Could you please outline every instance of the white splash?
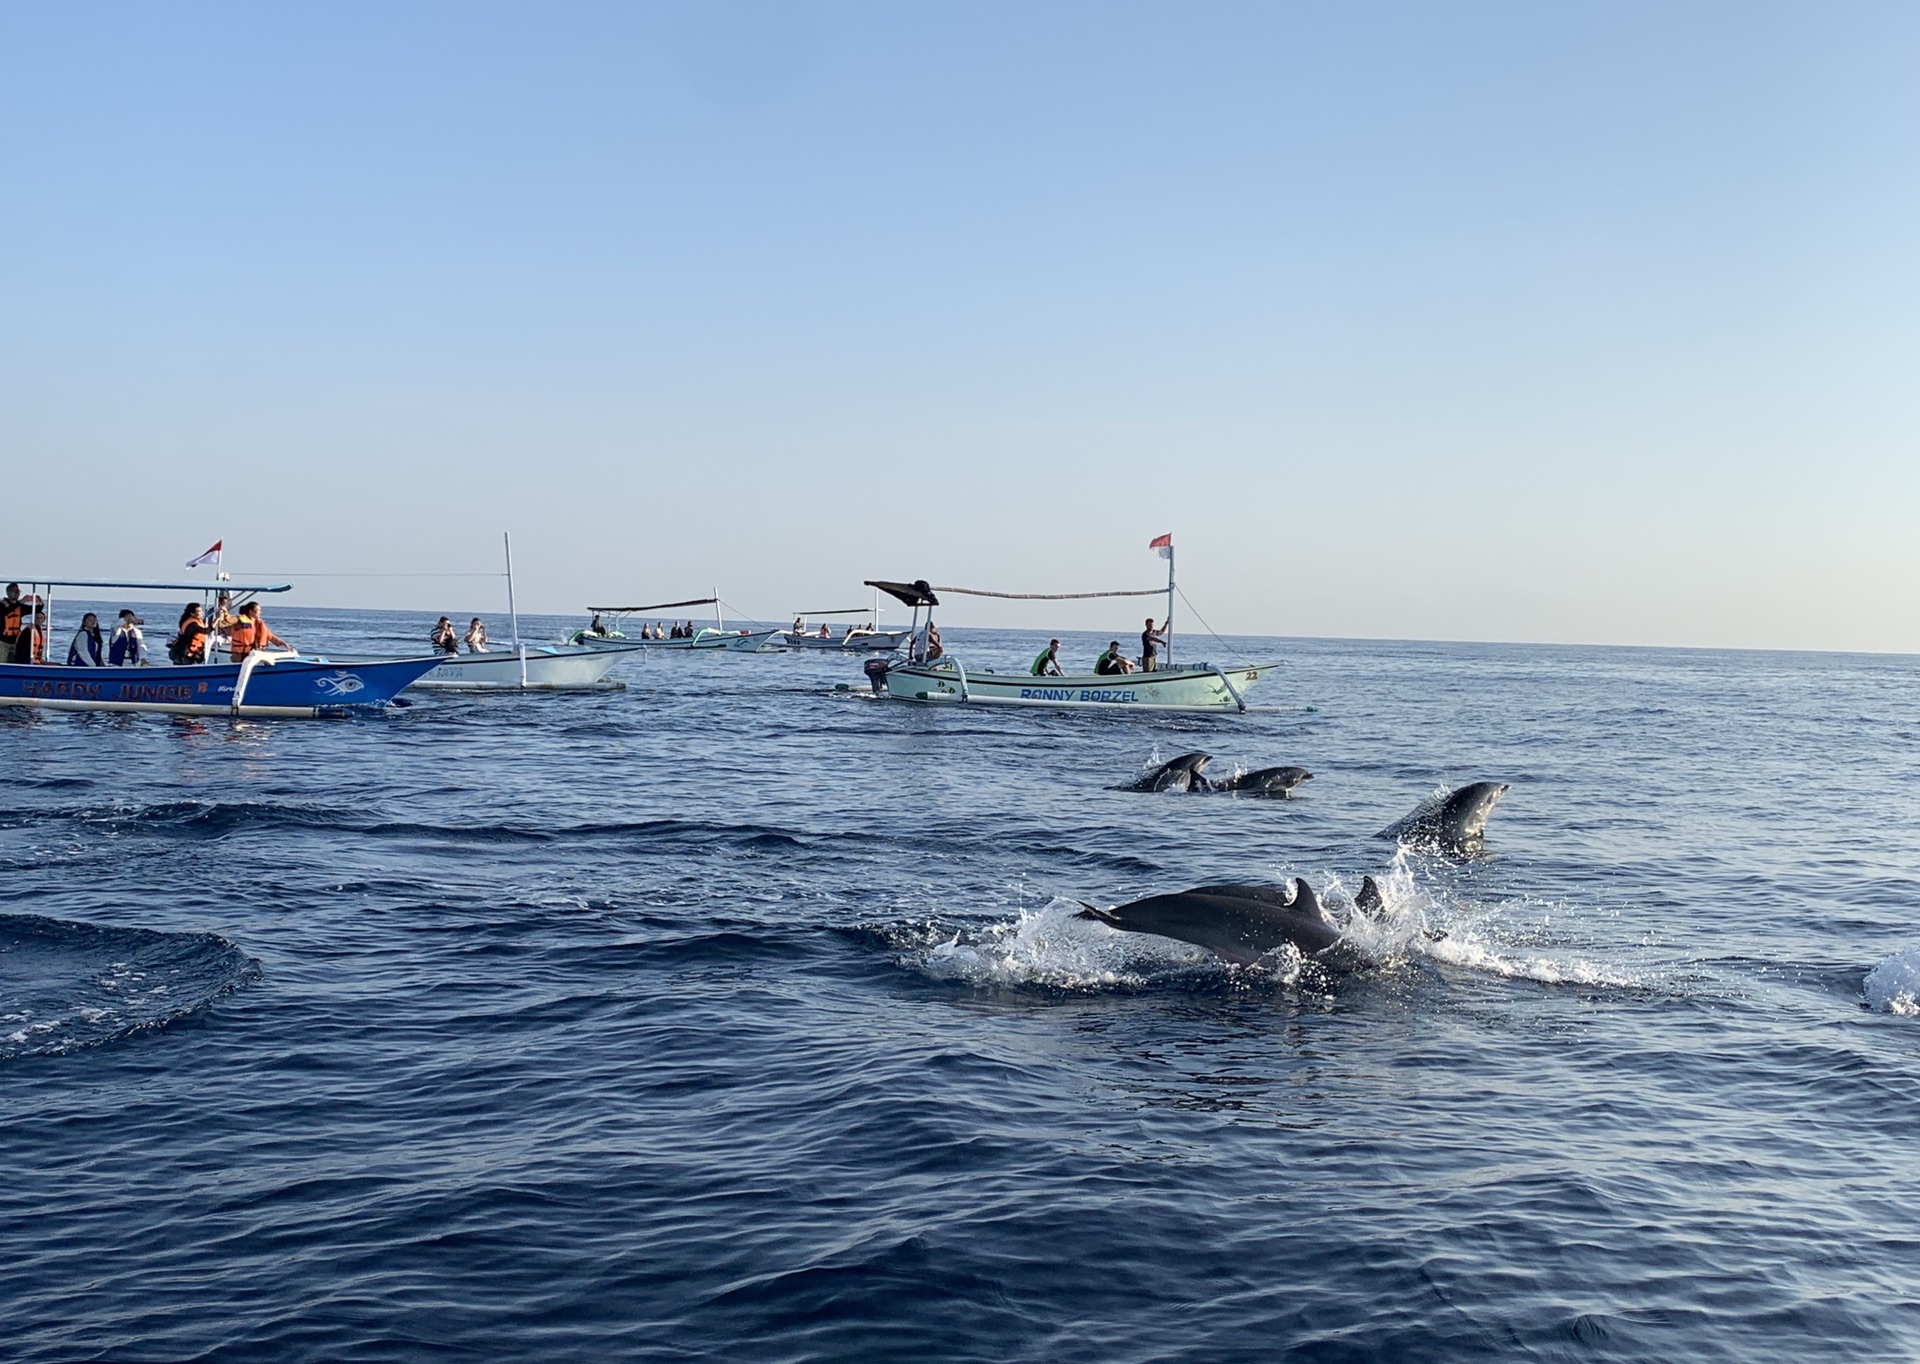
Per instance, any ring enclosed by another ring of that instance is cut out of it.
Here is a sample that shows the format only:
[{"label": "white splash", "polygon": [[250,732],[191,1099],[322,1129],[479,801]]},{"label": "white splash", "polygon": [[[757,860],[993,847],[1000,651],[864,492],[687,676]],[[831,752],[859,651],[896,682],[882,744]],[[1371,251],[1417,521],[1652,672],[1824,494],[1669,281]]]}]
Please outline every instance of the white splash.
[{"label": "white splash", "polygon": [[1865,977],[1864,991],[1867,1004],[1875,1010],[1901,1016],[1920,1017],[1920,947],[1912,947],[1891,955],[1876,965]]},{"label": "white splash", "polygon": [[1373,959],[1386,964],[1416,952],[1432,961],[1512,979],[1524,979],[1544,983],[1632,988],[1645,982],[1613,968],[1568,956],[1517,952],[1511,943],[1500,941],[1499,913],[1487,913],[1476,905],[1463,905],[1436,898],[1413,877],[1407,849],[1400,848],[1389,871],[1376,879],[1385,907],[1372,916],[1352,911],[1345,921],[1346,938]]},{"label": "white splash", "polygon": [[[1047,904],[977,934],[957,934],[911,960],[932,975],[979,985],[1044,987],[1073,990],[1140,988],[1160,978],[1206,972],[1225,974],[1228,968],[1208,950],[1156,936],[1123,932],[1076,916],[1084,906],[1070,899],[1057,898]],[[1282,984],[1294,981],[1301,965],[1297,954],[1274,954],[1270,973],[1264,962],[1257,970]]]}]

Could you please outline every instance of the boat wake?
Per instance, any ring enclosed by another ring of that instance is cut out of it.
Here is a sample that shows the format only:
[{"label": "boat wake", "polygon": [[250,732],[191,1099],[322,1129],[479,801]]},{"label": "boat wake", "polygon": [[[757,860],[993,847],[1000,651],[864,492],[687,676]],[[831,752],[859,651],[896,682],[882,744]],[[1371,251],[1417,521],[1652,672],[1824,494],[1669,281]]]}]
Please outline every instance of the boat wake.
[{"label": "boat wake", "polygon": [[1906,1017],[1920,1017],[1920,947],[1913,947],[1894,954],[1881,961],[1867,975],[1864,982],[1864,992],[1867,1005],[1873,1010]]},{"label": "boat wake", "polygon": [[258,976],[259,964],[226,939],[213,934],[167,933],[60,920],[33,915],[0,914],[0,1062],[24,1056],[65,1054],[164,1026],[195,1012]]}]

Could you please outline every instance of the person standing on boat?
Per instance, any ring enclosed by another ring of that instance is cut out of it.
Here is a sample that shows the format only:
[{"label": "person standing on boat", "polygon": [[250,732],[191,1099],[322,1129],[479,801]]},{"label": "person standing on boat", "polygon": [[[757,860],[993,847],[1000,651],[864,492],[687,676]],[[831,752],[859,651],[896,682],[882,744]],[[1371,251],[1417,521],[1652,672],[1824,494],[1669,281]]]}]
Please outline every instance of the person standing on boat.
[{"label": "person standing on boat", "polygon": [[169,657],[176,665],[194,665],[208,662],[207,643],[211,632],[204,618],[204,610],[199,602],[191,602],[185,608],[181,616],[178,631],[169,646]]},{"label": "person standing on boat", "polygon": [[1164,632],[1167,624],[1163,623],[1157,630],[1152,617],[1147,617],[1142,635],[1142,647],[1141,672],[1153,672],[1158,670],[1158,649],[1166,644]]},{"label": "person standing on boat", "polygon": [[0,598],[0,656],[11,661],[18,641],[27,628],[34,607],[41,602],[35,594],[23,594],[19,584],[9,582],[4,598]]},{"label": "person standing on boat", "polygon": [[1035,659],[1030,670],[1031,676],[1063,676],[1057,657],[1060,642],[1057,638],[1050,640],[1049,644]]},{"label": "person standing on boat", "polygon": [[449,617],[442,615],[431,633],[431,645],[438,653],[457,654],[459,647],[458,637]]},{"label": "person standing on boat", "polygon": [[146,666],[149,661],[141,627],[145,622],[131,610],[123,608],[119,614],[119,622],[110,640],[108,658],[109,666]]},{"label": "person standing on boat", "polygon": [[106,667],[106,640],[96,613],[87,612],[70,645],[66,661],[67,666],[92,667]]},{"label": "person standing on boat", "polygon": [[289,646],[266,626],[258,603],[250,601],[242,607],[229,632],[230,658],[235,663],[241,662],[249,653],[275,645],[285,648]]},{"label": "person standing on boat", "polygon": [[[479,654],[488,652],[488,636],[481,618],[476,617],[471,620],[469,628],[465,635],[464,639],[468,652]],[[595,616],[595,633],[605,633],[598,629],[598,617]]]}]

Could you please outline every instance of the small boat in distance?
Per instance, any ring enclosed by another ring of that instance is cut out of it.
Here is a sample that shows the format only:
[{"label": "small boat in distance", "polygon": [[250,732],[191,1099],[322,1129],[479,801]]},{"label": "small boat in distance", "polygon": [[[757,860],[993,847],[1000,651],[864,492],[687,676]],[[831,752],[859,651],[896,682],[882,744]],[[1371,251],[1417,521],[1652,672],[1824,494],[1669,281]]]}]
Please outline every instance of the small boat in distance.
[{"label": "small boat in distance", "polygon": [[[380,710],[439,661],[430,656],[349,663],[306,658],[291,650],[255,649],[241,661],[140,666],[70,666],[54,662],[24,663],[0,662],[0,705],[79,711],[140,712],[251,718],[319,718]],[[51,652],[54,589],[221,593],[235,609],[257,594],[289,592],[291,584],[180,583],[124,582],[93,580],[38,580],[25,587],[44,609]]]},{"label": "small boat in distance", "polygon": [[[1166,620],[1159,630],[1167,659],[1153,670],[1066,675],[1006,674],[970,669],[940,646],[931,617],[940,592],[1026,600],[1066,600],[1160,595],[1160,590],[1048,594],[1004,593],[945,587],[935,589],[923,579],[911,583],[871,580],[867,584],[894,597],[914,610],[909,649],[905,660],[869,659],[863,666],[875,696],[926,703],[1010,705],[1057,709],[1132,710],[1214,712],[1247,710],[1244,693],[1280,666],[1277,662],[1240,665],[1224,669],[1208,662],[1179,666],[1172,665],[1172,606],[1175,589],[1171,536],[1161,536],[1150,545],[1169,561]],[[924,608],[927,622],[922,628],[920,614]]]},{"label": "small boat in distance", "polygon": [[[910,629],[882,630],[879,621],[879,590],[875,589],[874,604],[871,608],[853,608],[796,613],[794,624],[784,635],[790,649],[852,653],[891,653],[903,648],[912,633]],[[835,637],[824,623],[816,634],[807,628],[807,617],[844,616],[869,615],[869,622],[852,624],[843,634]]]},{"label": "small boat in distance", "polygon": [[[589,606],[593,622],[566,635],[565,644],[593,649],[628,648],[675,651],[724,649],[736,652],[778,652],[786,648],[784,632],[777,630],[726,630],[717,593],[712,597],[638,606]],[[688,635],[669,637],[638,636],[630,637],[617,627],[631,618],[684,607],[714,605],[716,613],[716,626],[701,628]],[[601,617],[612,617],[611,627],[602,621]]]}]

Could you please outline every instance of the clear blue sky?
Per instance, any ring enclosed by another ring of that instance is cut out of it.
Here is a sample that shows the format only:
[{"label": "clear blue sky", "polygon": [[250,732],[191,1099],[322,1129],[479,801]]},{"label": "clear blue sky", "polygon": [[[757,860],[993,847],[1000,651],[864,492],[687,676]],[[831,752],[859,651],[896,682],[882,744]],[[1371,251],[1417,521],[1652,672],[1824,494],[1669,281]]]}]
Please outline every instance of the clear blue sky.
[{"label": "clear blue sky", "polygon": [[[454,4],[205,5],[15,4],[0,7],[0,451],[10,498],[0,570],[164,577],[221,534],[236,573],[489,568],[511,528],[525,605],[569,611],[590,600],[722,593],[756,614],[858,602],[873,575],[1030,591],[1154,585],[1151,535],[1176,533],[1184,586],[1217,628],[1270,633],[1920,650],[1920,6],[1904,4],[471,4]],[[307,583],[299,602],[479,609],[474,586],[410,580]],[[952,622],[1120,628],[1139,613],[1122,603],[1047,609],[958,604]]]}]

